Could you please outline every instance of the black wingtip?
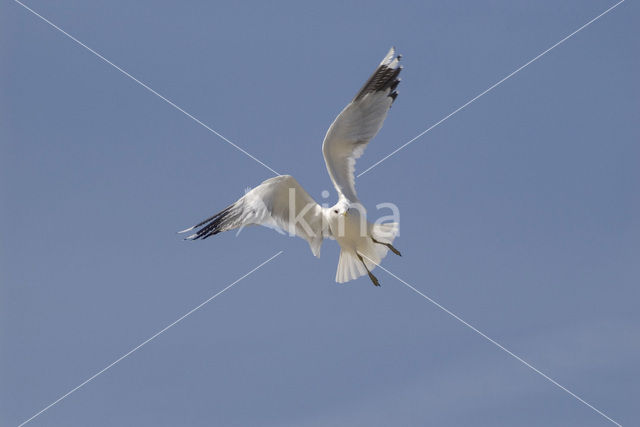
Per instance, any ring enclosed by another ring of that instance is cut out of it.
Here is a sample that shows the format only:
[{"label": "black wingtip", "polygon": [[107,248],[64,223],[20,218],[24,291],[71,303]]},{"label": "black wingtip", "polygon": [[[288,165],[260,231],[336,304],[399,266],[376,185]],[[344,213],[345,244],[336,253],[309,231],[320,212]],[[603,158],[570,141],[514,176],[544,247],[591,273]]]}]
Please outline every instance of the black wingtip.
[{"label": "black wingtip", "polygon": [[220,212],[192,227],[180,232],[185,232],[197,229],[197,231],[193,234],[183,239],[185,240],[193,241],[196,240],[203,240],[211,236],[219,233],[229,228],[229,222],[232,211],[233,205],[231,205]]},{"label": "black wingtip", "polygon": [[402,56],[395,53],[395,47],[392,47],[392,50],[378,67],[359,91],[354,98],[353,101],[357,101],[363,98],[370,93],[385,91],[389,88],[388,95],[392,98],[393,102],[397,96],[395,89],[398,85],[400,81],[398,77],[403,68],[399,63]]}]

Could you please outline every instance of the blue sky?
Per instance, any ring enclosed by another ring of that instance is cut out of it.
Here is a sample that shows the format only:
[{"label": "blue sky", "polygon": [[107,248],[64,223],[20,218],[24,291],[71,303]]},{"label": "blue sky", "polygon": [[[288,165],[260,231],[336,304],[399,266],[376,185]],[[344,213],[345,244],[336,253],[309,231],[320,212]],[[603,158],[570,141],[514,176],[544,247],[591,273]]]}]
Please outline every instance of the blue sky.
[{"label": "blue sky", "polygon": [[[199,242],[184,242],[174,233],[228,205],[271,173],[11,0],[1,3],[0,134],[0,425],[17,425],[280,250],[283,254],[162,335],[32,421],[32,425],[274,426],[503,425],[611,425],[608,421],[383,272],[376,270],[383,287],[374,288],[366,277],[343,285],[334,283],[338,246],[325,241],[321,259],[314,259],[305,242],[256,227]],[[395,202],[401,211],[401,234],[396,242],[404,257],[388,257],[382,265],[513,351],[623,425],[640,423],[635,396],[640,395],[640,316],[637,312],[640,244],[640,147],[638,3],[628,1],[356,181],[359,195],[371,212],[380,202]],[[275,169],[293,175],[317,201],[326,189],[335,197],[320,151],[325,130],[393,44],[403,55],[404,68],[399,96],[384,126],[356,166],[360,172],[615,3],[603,1],[525,2],[343,2],[291,3],[30,1],[26,4]]]}]

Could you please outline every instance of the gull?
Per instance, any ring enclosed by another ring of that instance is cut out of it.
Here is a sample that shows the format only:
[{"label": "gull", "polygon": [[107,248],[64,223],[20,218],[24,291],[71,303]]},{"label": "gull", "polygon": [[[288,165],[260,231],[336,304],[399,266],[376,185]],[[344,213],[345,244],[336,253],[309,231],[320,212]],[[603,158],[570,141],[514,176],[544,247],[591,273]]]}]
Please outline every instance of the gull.
[{"label": "gull", "polygon": [[355,162],[363,153],[370,140],[379,132],[390,108],[399,93],[395,90],[400,82],[398,76],[402,68],[399,63],[401,58],[392,47],[373,73],[353,99],[336,118],[327,131],[322,146],[322,150],[327,170],[339,197],[337,203],[330,208],[321,206],[307,193],[293,176],[281,175],[266,180],[222,211],[181,232],[197,231],[184,239],[189,240],[205,239],[221,232],[253,225],[262,225],[303,238],[307,241],[314,256],[319,257],[323,238],[335,239],[341,248],[335,281],[342,283],[367,275],[375,286],[380,286],[379,280],[370,272],[378,265],[390,250],[397,255],[402,255],[392,244],[399,231],[398,223],[371,223],[366,220],[366,211],[358,199],[355,187]]}]

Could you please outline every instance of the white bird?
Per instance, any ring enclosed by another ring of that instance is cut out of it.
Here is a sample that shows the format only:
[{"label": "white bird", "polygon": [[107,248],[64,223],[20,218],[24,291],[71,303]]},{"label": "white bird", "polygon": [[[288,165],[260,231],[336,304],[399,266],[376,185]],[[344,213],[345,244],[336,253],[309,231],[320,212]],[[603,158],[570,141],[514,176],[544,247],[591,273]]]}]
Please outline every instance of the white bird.
[{"label": "white bird", "polygon": [[396,89],[400,81],[398,76],[402,68],[399,64],[400,57],[392,47],[375,71],[353,99],[340,113],[329,128],[323,141],[322,150],[328,172],[339,195],[338,203],[329,208],[319,206],[291,175],[282,175],[267,179],[224,210],[181,233],[197,229],[195,233],[185,238],[189,240],[205,239],[221,232],[251,225],[261,225],[285,231],[303,238],[307,241],[313,254],[319,258],[323,238],[336,239],[341,248],[335,281],[341,284],[367,274],[375,286],[379,286],[379,280],[370,272],[386,256],[388,249],[400,256],[392,244],[399,231],[397,223],[371,224],[366,219],[366,213],[356,194],[354,170],[355,162],[363,153],[368,143],[380,130],[391,106],[398,94]]}]

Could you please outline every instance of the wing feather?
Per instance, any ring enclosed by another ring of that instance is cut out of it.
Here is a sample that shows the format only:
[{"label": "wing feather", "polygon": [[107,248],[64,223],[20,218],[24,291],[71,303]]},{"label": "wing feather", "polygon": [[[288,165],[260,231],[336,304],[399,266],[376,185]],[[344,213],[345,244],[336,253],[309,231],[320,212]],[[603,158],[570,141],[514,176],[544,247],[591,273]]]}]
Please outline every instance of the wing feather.
[{"label": "wing feather", "polygon": [[352,100],[337,117],[328,130],[323,143],[323,154],[329,174],[340,197],[354,203],[358,201],[355,185],[355,162],[363,153],[368,143],[381,129],[389,109],[397,96],[396,89],[400,81],[398,76],[402,68],[399,64],[401,56],[396,54],[395,49],[391,48],[388,53],[372,75]]},{"label": "wing feather", "polygon": [[294,178],[288,175],[282,175],[266,180],[258,186],[249,191],[240,199],[220,212],[190,228],[180,232],[197,231],[185,239],[192,240],[205,239],[221,232],[251,225],[261,225],[304,238],[309,244],[314,255],[319,256],[323,238],[327,235],[328,231],[322,216],[322,209]]}]

